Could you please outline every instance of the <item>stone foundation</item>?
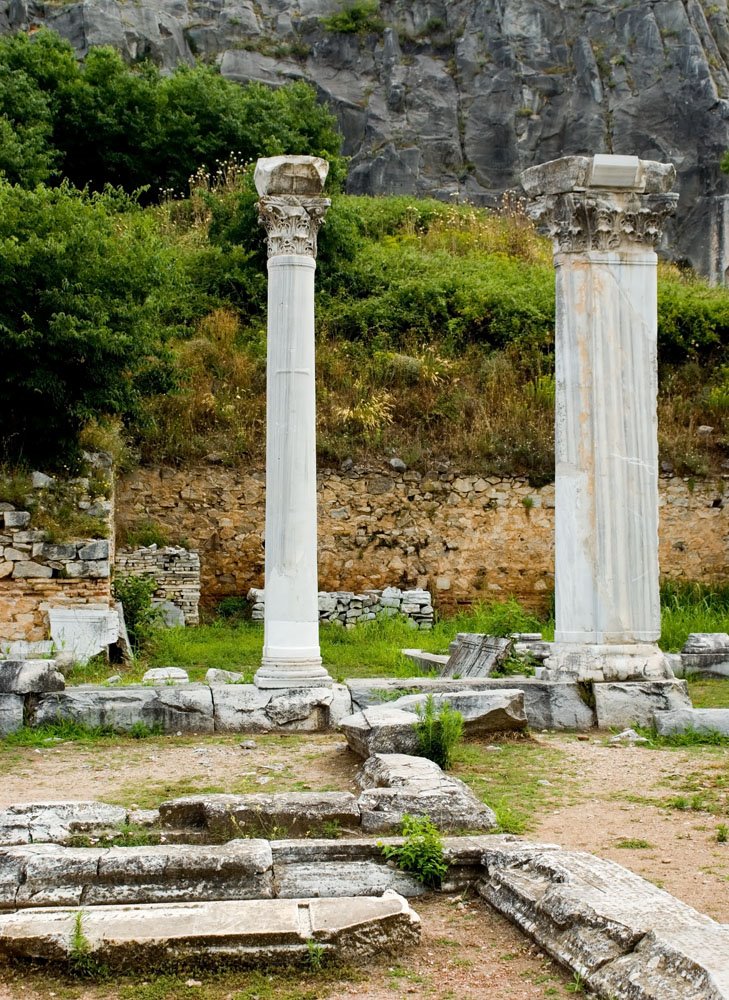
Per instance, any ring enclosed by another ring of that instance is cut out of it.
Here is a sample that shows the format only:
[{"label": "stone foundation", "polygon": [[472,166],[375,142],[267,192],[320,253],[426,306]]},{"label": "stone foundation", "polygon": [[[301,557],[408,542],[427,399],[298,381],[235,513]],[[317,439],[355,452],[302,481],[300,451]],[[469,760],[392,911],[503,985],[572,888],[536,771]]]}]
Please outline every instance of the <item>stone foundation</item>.
[{"label": "stone foundation", "polygon": [[200,559],[198,553],[182,547],[170,546],[159,548],[155,545],[133,549],[118,549],[114,566],[116,575],[145,576],[153,577],[157,585],[153,596],[157,599],[171,602],[184,614],[185,624],[194,625],[199,623],[200,577]]}]

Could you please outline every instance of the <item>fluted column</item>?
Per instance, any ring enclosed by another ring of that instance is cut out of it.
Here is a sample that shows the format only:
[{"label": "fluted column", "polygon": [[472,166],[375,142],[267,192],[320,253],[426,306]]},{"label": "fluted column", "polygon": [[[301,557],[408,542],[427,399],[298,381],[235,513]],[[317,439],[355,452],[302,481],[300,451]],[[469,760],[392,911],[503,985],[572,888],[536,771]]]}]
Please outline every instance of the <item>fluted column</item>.
[{"label": "fluted column", "polygon": [[333,681],[322,666],[319,643],[317,549],[315,421],[314,284],[318,229],[331,202],[320,196],[328,170],[327,162],[317,157],[282,156],[258,160],[254,177],[259,197],[259,223],[267,230],[268,260],[268,316],[264,644],[262,663],[254,679],[260,688],[291,688],[330,685]]},{"label": "fluted column", "polygon": [[658,540],[657,337],[656,247],[664,218],[673,211],[678,196],[669,192],[676,174],[672,166],[625,156],[602,155],[591,157],[567,157],[527,170],[522,176],[532,216],[547,224],[553,239],[556,274],[556,449],[555,558],[556,619],[554,652],[546,664],[549,679],[626,680],[672,676],[656,643],[660,635]]}]

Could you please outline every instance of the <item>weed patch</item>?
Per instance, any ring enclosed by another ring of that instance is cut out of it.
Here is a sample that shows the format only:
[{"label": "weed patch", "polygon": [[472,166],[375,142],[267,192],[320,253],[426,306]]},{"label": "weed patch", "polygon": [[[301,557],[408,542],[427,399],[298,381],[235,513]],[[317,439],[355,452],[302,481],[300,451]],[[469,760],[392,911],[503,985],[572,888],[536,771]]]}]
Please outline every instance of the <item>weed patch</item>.
[{"label": "weed patch", "polygon": [[412,874],[425,885],[431,888],[438,888],[448,869],[444,856],[442,836],[428,817],[414,817],[406,814],[403,818],[402,831],[405,841],[401,846],[379,844],[385,858],[395,862],[400,869]]}]

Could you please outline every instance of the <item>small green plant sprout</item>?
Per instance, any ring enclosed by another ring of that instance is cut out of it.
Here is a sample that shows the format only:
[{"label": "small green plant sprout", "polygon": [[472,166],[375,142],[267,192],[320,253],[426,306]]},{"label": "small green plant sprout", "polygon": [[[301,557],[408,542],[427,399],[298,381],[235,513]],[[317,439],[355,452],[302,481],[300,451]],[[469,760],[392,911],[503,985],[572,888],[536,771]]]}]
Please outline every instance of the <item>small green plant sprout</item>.
[{"label": "small green plant sprout", "polygon": [[414,725],[418,741],[418,754],[432,760],[445,770],[451,766],[453,751],[463,735],[463,716],[446,701],[438,708],[431,693],[426,699],[424,706],[418,706],[419,719]]},{"label": "small green plant sprout", "polygon": [[306,940],[307,950],[307,958],[308,966],[311,972],[316,973],[320,972],[324,966],[325,949],[324,945],[310,938]]},{"label": "small green plant sprout", "polygon": [[615,843],[615,847],[621,849],[649,849],[654,846],[647,840],[638,838],[624,838],[619,840]]},{"label": "small green plant sprout", "polygon": [[525,495],[522,499],[522,504],[528,516],[535,505],[534,497],[530,495]]},{"label": "small green plant sprout", "polygon": [[73,974],[82,978],[100,978],[104,970],[92,953],[91,945],[83,929],[83,911],[79,910],[75,915],[73,928],[69,945],[68,960],[70,969]]},{"label": "small green plant sprout", "polygon": [[405,839],[403,845],[378,845],[387,860],[394,861],[401,870],[412,874],[428,888],[438,888],[448,870],[448,864],[445,860],[442,839],[438,830],[429,817],[416,817],[405,814],[403,818],[402,833]]},{"label": "small green plant sprout", "polygon": [[729,842],[729,825],[723,823],[718,825],[716,832],[716,839],[718,843],[725,843]]},{"label": "small green plant sprout", "polygon": [[575,994],[581,994],[585,993],[585,982],[582,976],[579,972],[574,972],[572,981],[565,986],[567,992]]}]

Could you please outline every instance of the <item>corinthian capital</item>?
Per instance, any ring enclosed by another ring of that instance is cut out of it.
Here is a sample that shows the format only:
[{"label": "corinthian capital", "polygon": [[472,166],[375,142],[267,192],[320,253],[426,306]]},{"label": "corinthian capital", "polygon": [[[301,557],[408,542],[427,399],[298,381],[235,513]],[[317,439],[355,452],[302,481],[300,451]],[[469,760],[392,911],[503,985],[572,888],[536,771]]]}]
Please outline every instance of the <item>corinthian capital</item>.
[{"label": "corinthian capital", "polygon": [[318,157],[292,155],[259,159],[255,168],[254,181],[260,197],[258,204],[259,222],[268,234],[268,258],[284,254],[302,255],[317,258],[317,233],[330,203],[329,199],[321,197],[329,166],[326,160]]},{"label": "corinthian capital", "polygon": [[317,234],[326,212],[331,203],[329,199],[321,198],[306,198],[294,195],[261,197],[258,203],[259,223],[267,232],[268,257],[286,254],[302,255],[317,258]]},{"label": "corinthian capital", "polygon": [[675,211],[678,195],[669,192],[676,175],[672,165],[640,160],[636,157],[601,155],[593,157],[567,157],[529,169],[522,174],[522,183],[531,200],[528,211],[531,217],[544,225],[554,242],[555,253],[635,251],[653,251],[659,241],[665,219]]}]

